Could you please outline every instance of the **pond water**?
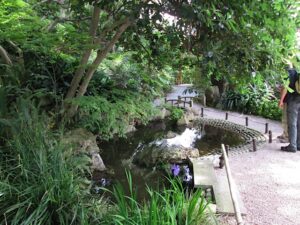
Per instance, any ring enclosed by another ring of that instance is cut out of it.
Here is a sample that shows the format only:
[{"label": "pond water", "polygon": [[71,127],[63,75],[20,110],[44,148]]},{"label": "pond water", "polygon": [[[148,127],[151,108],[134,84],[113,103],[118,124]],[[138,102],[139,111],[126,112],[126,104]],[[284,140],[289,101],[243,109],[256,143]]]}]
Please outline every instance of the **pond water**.
[{"label": "pond water", "polygon": [[[105,141],[98,143],[101,150],[101,156],[107,168],[114,172],[114,180],[120,182],[126,189],[127,183],[125,169],[129,170],[132,176],[134,187],[136,188],[139,199],[147,197],[146,186],[148,186],[157,190],[159,186],[165,183],[166,172],[155,167],[153,168],[142,168],[131,163],[131,158],[137,149],[139,149],[143,146],[148,145],[151,143],[160,143],[162,140],[167,141],[168,145],[178,144],[179,143],[185,147],[193,147],[198,149],[201,156],[214,154],[213,149],[219,148],[222,143],[226,145],[235,146],[242,143],[242,139],[237,135],[235,133],[223,130],[219,128],[208,126],[207,125],[198,129],[183,127],[179,127],[168,121],[157,121],[145,126],[138,127],[137,131],[131,134],[126,138],[119,138],[109,141]],[[170,131],[176,133],[177,137],[167,138],[166,137]],[[93,178],[97,179],[97,174],[95,174]]]}]

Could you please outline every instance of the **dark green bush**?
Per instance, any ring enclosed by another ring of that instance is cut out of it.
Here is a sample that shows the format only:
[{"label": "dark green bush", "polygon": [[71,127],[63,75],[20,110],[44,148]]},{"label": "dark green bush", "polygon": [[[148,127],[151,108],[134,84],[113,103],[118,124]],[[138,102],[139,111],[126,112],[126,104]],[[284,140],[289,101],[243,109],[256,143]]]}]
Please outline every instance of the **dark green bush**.
[{"label": "dark green bush", "polygon": [[183,109],[175,107],[169,107],[171,108],[167,108],[169,109],[171,113],[170,117],[171,119],[176,121],[180,119],[184,114],[184,113]]},{"label": "dark green bush", "polygon": [[235,91],[227,91],[222,98],[221,103],[223,109],[237,111],[248,114],[252,114],[261,116],[272,119],[279,120],[281,119],[281,111],[278,106],[279,99],[275,97],[274,93],[271,88],[258,88],[250,87],[243,93]]}]

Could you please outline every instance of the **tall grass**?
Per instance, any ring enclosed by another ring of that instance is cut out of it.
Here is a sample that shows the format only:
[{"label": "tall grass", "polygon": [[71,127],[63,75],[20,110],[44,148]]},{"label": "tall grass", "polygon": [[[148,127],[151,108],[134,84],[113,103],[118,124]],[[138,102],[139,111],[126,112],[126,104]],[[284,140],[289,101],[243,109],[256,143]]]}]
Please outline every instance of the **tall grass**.
[{"label": "tall grass", "polygon": [[208,203],[204,198],[201,190],[196,190],[193,194],[188,194],[178,180],[170,180],[170,188],[165,188],[161,191],[154,191],[148,188],[149,200],[140,204],[136,199],[136,194],[133,190],[132,180],[130,174],[127,172],[130,193],[127,197],[121,185],[116,185],[112,191],[115,203],[115,211],[111,212],[104,217],[102,224],[109,225],[113,225],[117,224],[122,225],[182,225],[217,224],[215,217],[208,211]]},{"label": "tall grass", "polygon": [[18,110],[13,120],[8,121],[10,125],[9,129],[12,136],[0,150],[0,224],[21,225],[50,225],[90,224],[98,222],[101,218],[101,199],[95,199],[91,198],[89,190],[89,182],[86,181],[83,174],[88,171],[88,159],[83,155],[74,155],[70,148],[63,146],[60,142],[61,132],[56,133],[49,131],[46,125],[47,118],[39,115],[36,109],[23,102]]}]

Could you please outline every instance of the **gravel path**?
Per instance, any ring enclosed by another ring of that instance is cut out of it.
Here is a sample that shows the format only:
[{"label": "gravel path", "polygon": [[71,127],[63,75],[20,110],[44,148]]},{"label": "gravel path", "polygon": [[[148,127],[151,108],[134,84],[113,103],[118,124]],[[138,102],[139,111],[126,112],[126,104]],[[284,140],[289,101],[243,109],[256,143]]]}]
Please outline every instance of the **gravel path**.
[{"label": "gravel path", "polygon": [[[243,217],[245,224],[254,225],[300,225],[300,152],[294,153],[289,153],[280,151],[280,146],[285,145],[278,142],[275,138],[282,133],[282,130],[280,122],[270,120],[255,116],[245,115],[239,113],[229,112],[228,120],[238,124],[245,125],[245,117],[248,117],[249,123],[249,127],[261,132],[265,133],[265,124],[268,123],[269,127],[273,134],[273,144],[266,143],[259,147],[257,152],[252,152],[244,153],[230,157],[229,161],[233,177],[236,183],[245,207],[247,211],[247,215]],[[202,106],[198,104],[194,104],[193,109],[199,111],[204,108],[204,117],[223,119],[225,118],[225,111],[215,109]],[[172,98],[178,95],[183,96],[182,91],[191,85],[179,85],[174,87],[173,92],[167,96]],[[236,224],[234,217],[227,216],[222,216],[221,221],[225,224]],[[216,169],[217,176],[226,176],[225,169]],[[189,93],[185,95],[191,96]]]}]

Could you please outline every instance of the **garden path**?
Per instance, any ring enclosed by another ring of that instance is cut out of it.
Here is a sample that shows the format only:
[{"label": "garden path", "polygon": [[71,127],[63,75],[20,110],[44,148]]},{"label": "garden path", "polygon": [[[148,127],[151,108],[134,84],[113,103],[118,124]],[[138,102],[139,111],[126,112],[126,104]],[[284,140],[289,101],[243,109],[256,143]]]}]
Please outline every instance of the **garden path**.
[{"label": "garden path", "polygon": [[[273,133],[273,144],[266,143],[260,146],[256,152],[243,153],[231,156],[229,159],[232,175],[236,183],[248,214],[244,218],[245,224],[252,225],[300,225],[300,152],[294,153],[289,153],[280,151],[280,147],[285,144],[280,144],[276,137],[281,134],[282,130],[280,122],[267,119],[260,117],[233,112],[229,112],[228,120],[238,124],[245,125],[245,117],[249,117],[249,127],[264,133],[265,131],[265,123],[269,123],[269,128]],[[204,117],[211,118],[225,119],[225,111],[204,107]],[[184,97],[183,91],[191,85],[176,85],[167,97],[170,98],[175,98],[179,95]],[[221,220],[223,224],[235,224],[235,217],[223,216]],[[217,176],[226,176],[226,169],[216,169]],[[200,111],[203,106],[199,104],[194,104],[193,108]],[[191,94],[184,94],[187,96],[191,96]]]}]

